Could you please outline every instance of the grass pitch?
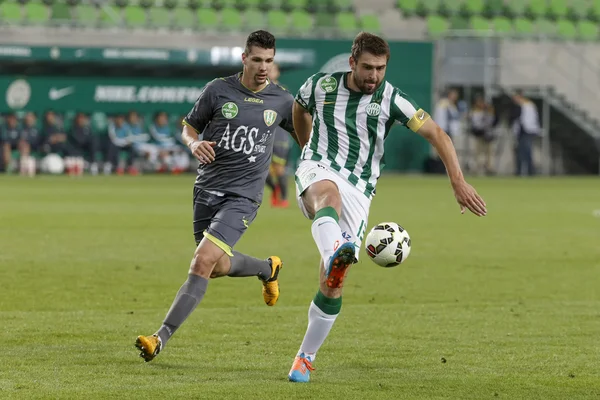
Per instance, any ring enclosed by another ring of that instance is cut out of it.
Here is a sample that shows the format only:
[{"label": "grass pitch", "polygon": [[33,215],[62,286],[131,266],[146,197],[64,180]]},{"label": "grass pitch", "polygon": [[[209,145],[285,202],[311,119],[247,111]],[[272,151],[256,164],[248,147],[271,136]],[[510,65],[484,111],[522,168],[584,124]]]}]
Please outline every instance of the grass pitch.
[{"label": "grass pitch", "polygon": [[154,333],[184,280],[194,246],[191,224],[192,176],[87,178],[40,177],[32,180],[0,176],[0,398],[48,398],[345,399],[591,399],[600,397],[598,374],[600,319],[600,217],[600,181],[596,179],[471,179],[488,204],[488,217],[462,215],[444,178],[387,175],[381,178],[368,226],[388,220],[402,224],[412,236],[412,253],[404,265],[386,270],[368,261],[365,252],[347,279],[342,312],[318,356],[310,385],[287,383],[287,373],[305,332],[308,306],[317,289],[318,254],[310,233],[310,222],[302,217],[295,203],[287,210],[274,210],[265,202],[255,222],[235,249],[260,257],[278,254],[286,261],[280,277],[282,294],[276,307],[267,307],[262,300],[260,282],[255,278],[223,278],[211,281],[205,299],[156,360],[145,364],[133,346],[136,335]]}]

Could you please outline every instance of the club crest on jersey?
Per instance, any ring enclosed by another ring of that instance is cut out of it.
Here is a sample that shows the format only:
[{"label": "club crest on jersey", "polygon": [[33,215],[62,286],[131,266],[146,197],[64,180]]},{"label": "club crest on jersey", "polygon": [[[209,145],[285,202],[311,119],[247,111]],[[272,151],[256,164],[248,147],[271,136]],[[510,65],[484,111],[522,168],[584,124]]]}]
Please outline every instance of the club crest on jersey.
[{"label": "club crest on jersey", "polygon": [[371,103],[367,105],[366,110],[367,115],[372,116],[377,116],[379,115],[381,111],[381,107],[379,104],[375,103]]},{"label": "club crest on jersey", "polygon": [[277,118],[277,112],[276,112],[272,110],[265,110],[263,113],[264,120],[265,124],[269,127],[274,124]]},{"label": "club crest on jersey", "polygon": [[236,117],[238,113],[238,107],[235,103],[231,102],[226,102],[222,107],[222,114],[225,118],[230,119],[232,119]]},{"label": "club crest on jersey", "polygon": [[334,91],[337,87],[338,83],[336,79],[331,76],[328,76],[321,81],[320,86],[326,93],[330,93]]}]

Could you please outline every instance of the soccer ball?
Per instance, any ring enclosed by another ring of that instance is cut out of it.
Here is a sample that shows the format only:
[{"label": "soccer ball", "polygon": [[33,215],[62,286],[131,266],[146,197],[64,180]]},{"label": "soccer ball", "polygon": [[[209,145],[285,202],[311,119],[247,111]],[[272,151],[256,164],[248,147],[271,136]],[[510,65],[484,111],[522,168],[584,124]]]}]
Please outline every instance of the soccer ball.
[{"label": "soccer ball", "polygon": [[394,267],[405,261],[409,256],[411,249],[411,240],[407,231],[398,224],[391,222],[385,222],[375,225],[367,235],[365,245],[367,255],[378,265],[382,267]]}]

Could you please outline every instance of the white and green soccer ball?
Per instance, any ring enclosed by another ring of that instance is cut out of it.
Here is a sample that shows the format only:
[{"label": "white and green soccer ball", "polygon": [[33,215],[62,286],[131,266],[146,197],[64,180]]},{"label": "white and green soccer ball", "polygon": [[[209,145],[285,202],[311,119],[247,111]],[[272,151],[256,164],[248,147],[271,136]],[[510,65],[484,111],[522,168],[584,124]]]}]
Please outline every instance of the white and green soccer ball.
[{"label": "white and green soccer ball", "polygon": [[379,266],[388,268],[397,266],[407,259],[411,250],[411,240],[407,231],[402,227],[396,223],[390,222],[383,222],[374,226],[368,234],[365,241],[365,249],[367,254],[372,261]]}]

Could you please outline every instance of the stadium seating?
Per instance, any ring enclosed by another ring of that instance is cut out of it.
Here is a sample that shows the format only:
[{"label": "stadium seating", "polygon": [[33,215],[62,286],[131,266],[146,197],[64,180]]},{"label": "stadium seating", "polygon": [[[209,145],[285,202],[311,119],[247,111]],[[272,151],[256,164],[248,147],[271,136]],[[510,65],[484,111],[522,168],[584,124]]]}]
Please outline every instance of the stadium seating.
[{"label": "stadium seating", "polygon": [[437,37],[445,33],[449,29],[449,25],[448,21],[444,18],[440,16],[436,15],[431,15],[427,17],[427,23],[428,29],[430,33],[433,37]]},{"label": "stadium seating", "polygon": [[431,0],[396,0],[396,7],[404,17],[418,16],[425,18],[429,36],[436,37],[448,30],[469,30],[475,33],[494,33],[499,35],[517,38],[522,37],[543,37],[555,39],[593,41],[599,39],[599,30],[596,24],[600,22],[600,0],[455,0],[451,1]]},{"label": "stadium seating", "polygon": [[160,28],[225,32],[242,31],[249,29],[268,28],[278,33],[287,33],[294,36],[302,36],[317,28],[334,36],[355,35],[358,28],[378,32],[382,29],[377,14],[359,15],[354,10],[353,0],[107,0],[103,1],[85,0],[1,0],[0,5],[0,24],[11,25],[41,25],[107,28],[151,29]]},{"label": "stadium seating", "polygon": [[[379,33],[383,31],[381,13],[370,11],[365,7],[359,13],[352,0],[103,0],[2,0],[0,4],[0,24],[15,25],[62,25],[84,27],[107,28],[197,30],[219,32],[239,32],[251,29],[268,28],[279,34],[301,36],[317,31],[334,36],[351,36],[361,29]],[[599,38],[596,23],[600,23],[600,0],[393,0],[401,18],[421,17],[430,36],[439,36],[450,30],[467,30],[517,37],[544,36],[558,39],[594,41]]]}]

